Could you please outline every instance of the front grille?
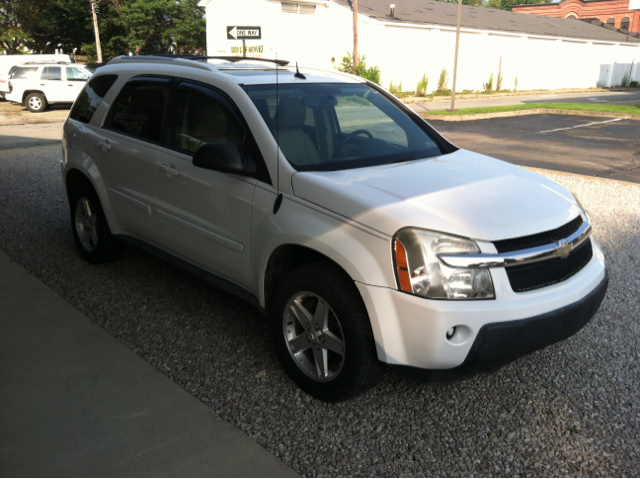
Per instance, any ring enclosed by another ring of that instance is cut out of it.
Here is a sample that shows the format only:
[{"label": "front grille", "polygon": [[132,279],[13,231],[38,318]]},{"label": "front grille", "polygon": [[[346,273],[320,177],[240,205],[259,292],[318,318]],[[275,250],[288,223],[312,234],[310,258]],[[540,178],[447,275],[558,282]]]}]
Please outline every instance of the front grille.
[{"label": "front grille", "polygon": [[574,275],[589,263],[593,255],[591,239],[588,239],[576,248],[565,258],[558,257],[538,262],[505,268],[514,293],[524,292],[546,287],[564,281]]},{"label": "front grille", "polygon": [[570,222],[556,229],[528,236],[503,240],[494,242],[496,248],[498,253],[502,253],[521,250],[555,243],[555,242],[566,238],[579,229],[583,222],[582,216],[579,216]]}]

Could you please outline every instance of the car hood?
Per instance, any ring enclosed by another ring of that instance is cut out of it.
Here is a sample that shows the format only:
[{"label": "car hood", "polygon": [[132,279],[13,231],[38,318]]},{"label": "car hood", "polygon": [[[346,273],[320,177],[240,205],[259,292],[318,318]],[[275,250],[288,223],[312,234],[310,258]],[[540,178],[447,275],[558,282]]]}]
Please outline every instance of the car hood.
[{"label": "car hood", "polygon": [[555,229],[576,217],[581,212],[572,195],[565,187],[536,173],[483,155],[461,149],[456,152],[438,157],[380,166],[327,172],[298,172],[291,178],[295,196],[391,236],[404,227],[417,227],[482,240],[492,241],[528,235]]}]

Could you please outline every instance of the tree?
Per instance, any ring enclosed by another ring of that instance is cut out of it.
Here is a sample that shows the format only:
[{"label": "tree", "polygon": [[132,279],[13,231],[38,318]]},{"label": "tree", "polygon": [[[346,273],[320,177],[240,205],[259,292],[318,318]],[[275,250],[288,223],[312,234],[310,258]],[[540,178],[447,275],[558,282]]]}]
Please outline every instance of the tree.
[{"label": "tree", "polygon": [[515,5],[526,4],[538,4],[551,3],[552,0],[488,0],[487,7],[491,8],[504,10],[511,11],[511,7]]},{"label": "tree", "polygon": [[4,49],[7,54],[13,54],[20,53],[20,49],[31,39],[31,32],[40,12],[40,2],[37,0],[0,0],[0,48]]},{"label": "tree", "polygon": [[112,0],[112,3],[125,31],[124,39],[135,54],[169,53],[174,52],[191,53],[202,50],[205,44],[206,27],[203,10],[197,6],[197,0]]}]

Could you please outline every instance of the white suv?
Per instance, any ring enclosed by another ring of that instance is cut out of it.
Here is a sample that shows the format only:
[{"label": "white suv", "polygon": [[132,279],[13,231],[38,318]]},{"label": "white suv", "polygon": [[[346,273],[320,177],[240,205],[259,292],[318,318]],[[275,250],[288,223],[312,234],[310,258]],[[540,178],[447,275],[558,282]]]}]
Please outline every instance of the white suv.
[{"label": "white suv", "polygon": [[337,401],[353,397],[377,383],[386,363],[405,376],[433,383],[457,380],[479,370],[487,371],[576,333],[595,315],[609,283],[602,251],[591,235],[590,218],[568,189],[538,174],[453,146],[420,117],[377,86],[352,75],[307,69],[302,72],[264,60],[211,58],[119,57],[98,71],[76,101],[64,126],[62,172],[70,204],[72,229],[80,253],[94,263],[117,259],[128,241],[189,270],[248,301],[271,317],[276,347],[287,370],[301,388],[324,401]]},{"label": "white suv", "polygon": [[50,103],[73,103],[92,74],[91,70],[80,65],[63,62],[31,62],[21,64],[13,68],[9,79],[3,89],[4,95],[6,100],[22,104],[28,108],[31,112],[38,113],[45,110]]}]

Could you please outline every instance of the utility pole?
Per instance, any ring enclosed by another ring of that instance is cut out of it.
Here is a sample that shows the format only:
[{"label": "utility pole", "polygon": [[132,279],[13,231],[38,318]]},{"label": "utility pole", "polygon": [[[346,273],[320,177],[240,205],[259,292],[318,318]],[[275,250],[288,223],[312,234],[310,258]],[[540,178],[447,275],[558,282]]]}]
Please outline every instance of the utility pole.
[{"label": "utility pole", "polygon": [[457,24],[455,49],[454,66],[453,82],[451,96],[451,106],[449,111],[455,111],[455,101],[456,85],[458,64],[458,60],[459,42],[461,22],[462,6],[462,0],[458,0],[458,7]]},{"label": "utility pole", "polygon": [[96,5],[96,0],[91,0],[91,3],[93,18],[95,34],[98,63],[102,63],[102,55],[100,41],[99,33],[98,24],[95,5]]},{"label": "utility pole", "polygon": [[354,40],[353,55],[352,64],[353,62],[354,75],[358,65],[358,6],[358,0],[352,0],[353,4],[353,34]]}]

